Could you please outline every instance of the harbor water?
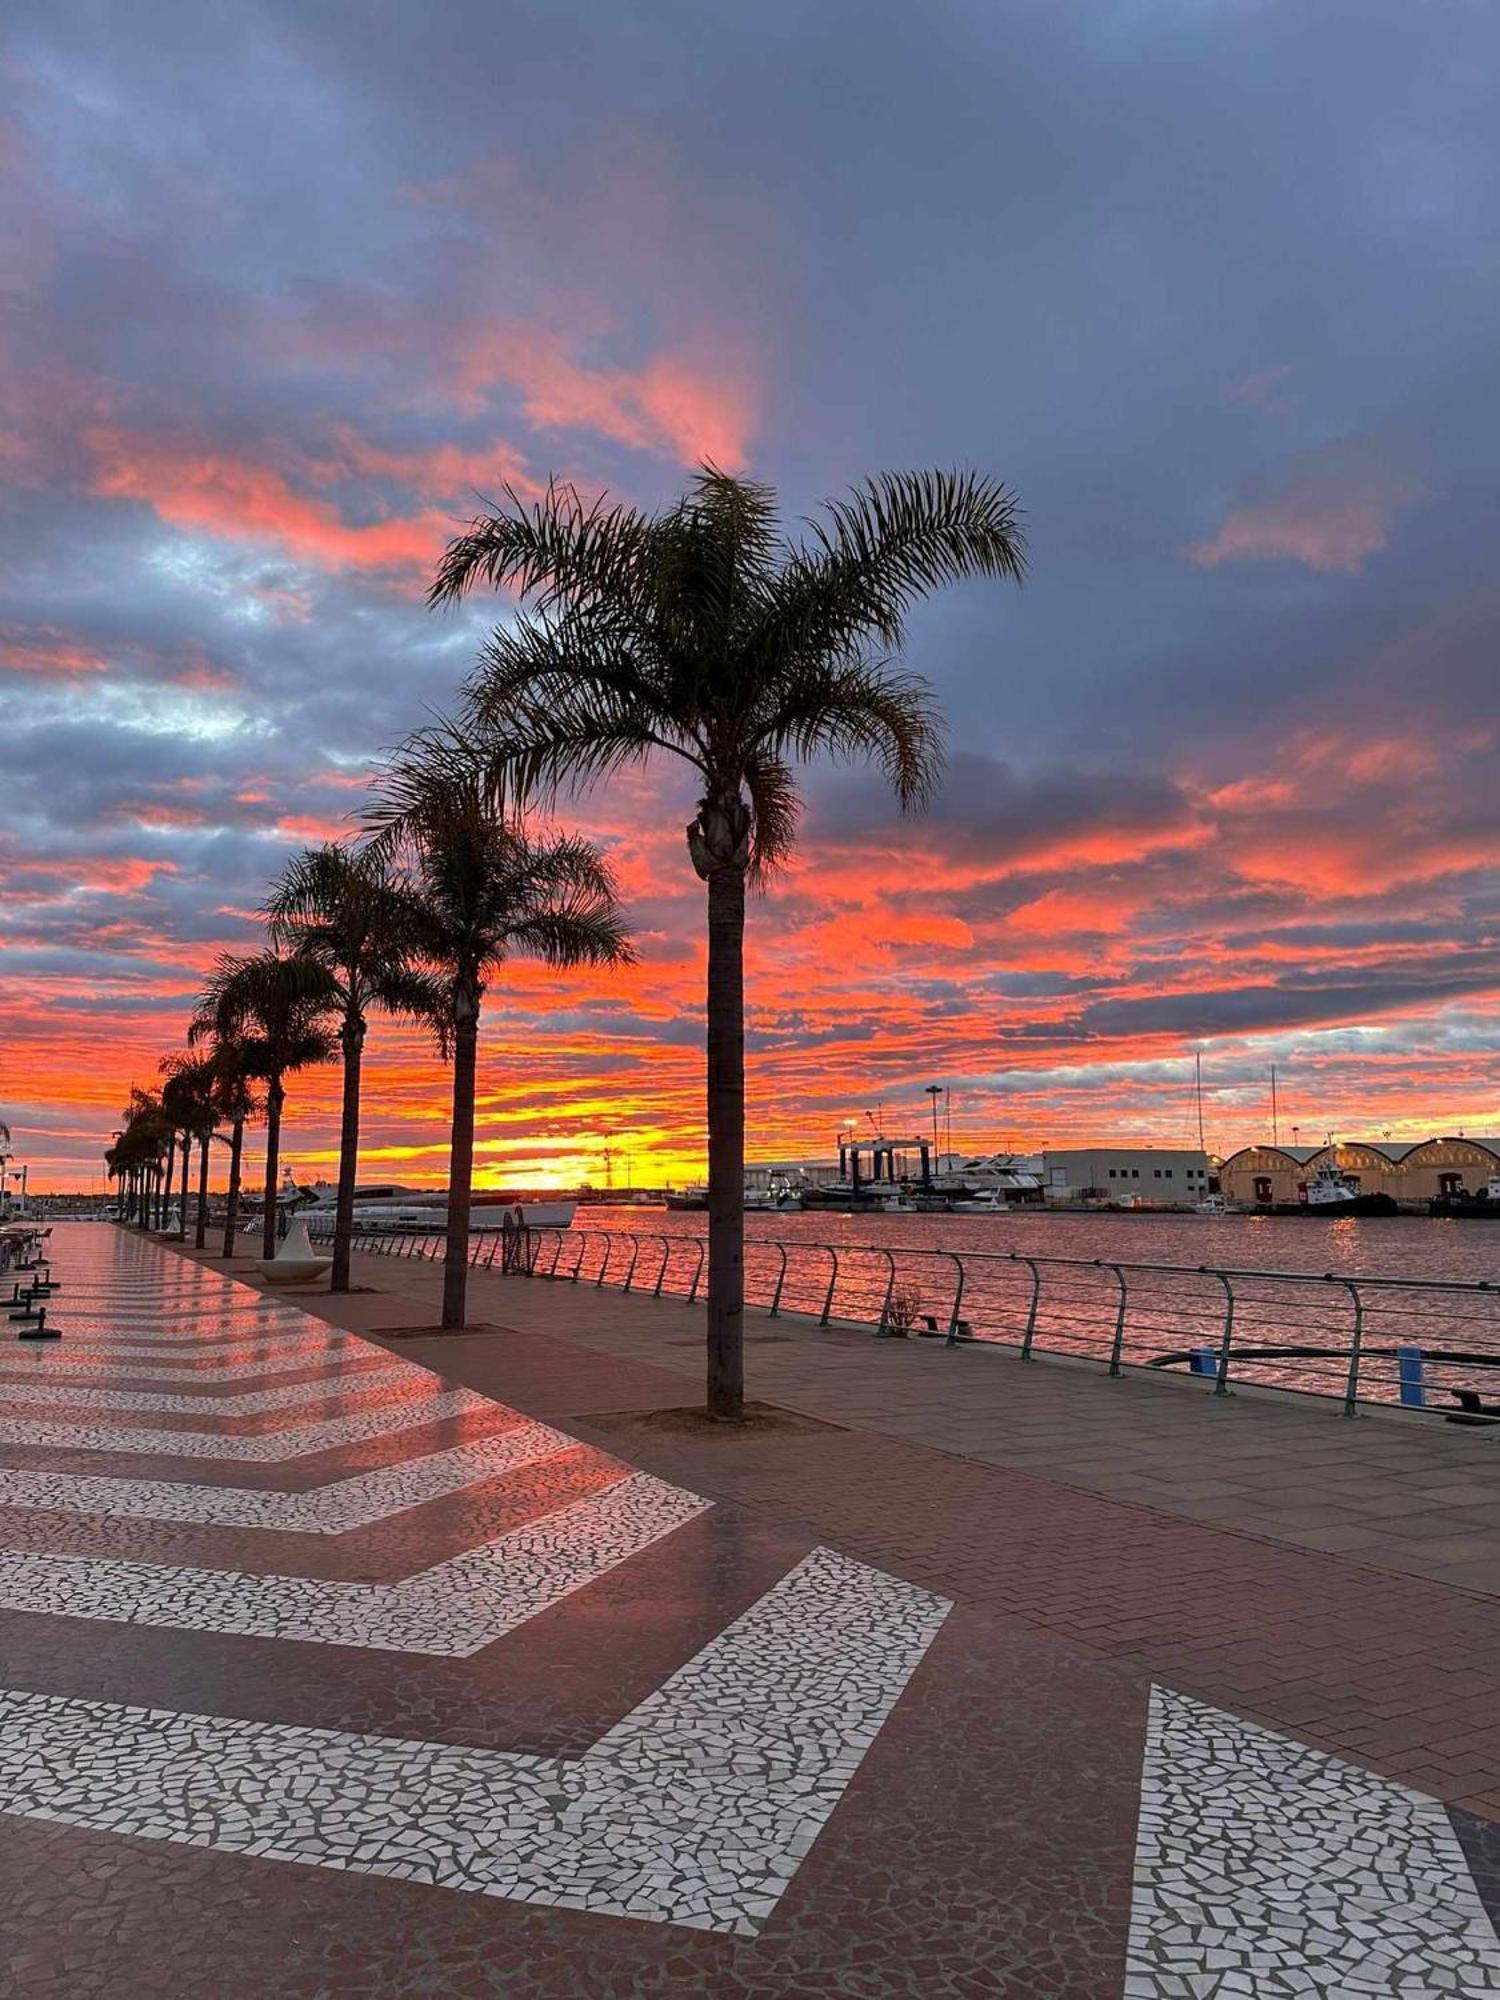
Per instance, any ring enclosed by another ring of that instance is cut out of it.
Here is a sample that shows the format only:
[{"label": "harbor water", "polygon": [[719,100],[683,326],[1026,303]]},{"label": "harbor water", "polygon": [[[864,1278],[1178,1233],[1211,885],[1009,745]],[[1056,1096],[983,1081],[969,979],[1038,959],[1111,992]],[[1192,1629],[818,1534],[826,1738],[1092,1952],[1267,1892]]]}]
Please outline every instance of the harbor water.
[{"label": "harbor water", "polygon": [[[974,1338],[1124,1364],[1155,1364],[1225,1378],[1347,1398],[1353,1358],[1358,1398],[1454,1411],[1460,1388],[1500,1401],[1500,1224],[1410,1216],[1337,1218],[1016,1211],[995,1215],[753,1213],[747,1217],[746,1288],[750,1302],[827,1321],[880,1322],[896,1301],[913,1333],[961,1324]],[[570,1235],[585,1239],[558,1253],[556,1274],[684,1296],[701,1285],[704,1214],[603,1205],[580,1208]]]}]

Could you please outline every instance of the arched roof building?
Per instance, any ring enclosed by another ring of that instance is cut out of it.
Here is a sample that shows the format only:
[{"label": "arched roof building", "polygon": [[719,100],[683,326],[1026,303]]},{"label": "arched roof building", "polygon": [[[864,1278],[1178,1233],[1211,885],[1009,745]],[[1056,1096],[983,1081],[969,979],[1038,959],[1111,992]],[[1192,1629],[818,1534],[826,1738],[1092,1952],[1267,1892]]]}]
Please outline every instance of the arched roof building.
[{"label": "arched roof building", "polygon": [[1385,1193],[1405,1205],[1420,1209],[1436,1197],[1483,1189],[1492,1174],[1500,1174],[1500,1135],[1453,1135],[1412,1142],[1351,1140],[1315,1147],[1254,1144],[1227,1156],[1219,1171],[1220,1186],[1231,1201],[1249,1208],[1297,1201],[1304,1184],[1330,1159],[1361,1193]]}]

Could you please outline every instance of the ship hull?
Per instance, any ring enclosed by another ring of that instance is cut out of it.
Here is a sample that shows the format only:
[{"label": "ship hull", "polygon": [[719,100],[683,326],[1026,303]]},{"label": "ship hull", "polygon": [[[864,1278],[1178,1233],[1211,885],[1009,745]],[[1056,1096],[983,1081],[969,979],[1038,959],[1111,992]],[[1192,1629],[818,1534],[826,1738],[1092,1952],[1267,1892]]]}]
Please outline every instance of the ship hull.
[{"label": "ship hull", "polygon": [[1381,1193],[1355,1195],[1346,1201],[1277,1203],[1262,1207],[1256,1212],[1282,1216],[1294,1216],[1332,1221],[1350,1217],[1392,1216],[1399,1213],[1398,1205],[1391,1196]]}]

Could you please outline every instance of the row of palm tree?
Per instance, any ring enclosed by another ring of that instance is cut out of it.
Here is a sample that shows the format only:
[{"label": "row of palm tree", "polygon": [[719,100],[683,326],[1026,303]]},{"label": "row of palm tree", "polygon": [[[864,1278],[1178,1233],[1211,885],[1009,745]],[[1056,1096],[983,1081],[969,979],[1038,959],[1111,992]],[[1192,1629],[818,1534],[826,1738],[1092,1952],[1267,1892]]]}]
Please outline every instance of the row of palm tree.
[{"label": "row of palm tree", "polygon": [[557,966],[622,964],[633,955],[608,866],[595,848],[577,836],[543,831],[498,807],[479,757],[454,731],[436,731],[392,757],[376,792],[367,838],[303,850],[273,885],[262,910],[269,941],[261,952],[220,957],[187,1025],[188,1054],[163,1058],[160,1093],[134,1092],[122,1133],[107,1158],[111,1171],[147,1175],[144,1195],[131,1183],[130,1214],[164,1227],[179,1142],[184,1219],[192,1144],[199,1144],[197,1247],[205,1244],[209,1146],[220,1124],[231,1126],[224,1255],[235,1246],[244,1124],[252,1114],[263,1117],[266,1137],[261,1255],[274,1254],[281,1137],[288,1077],[338,1057],[344,1071],[331,1289],[349,1289],[364,1050],[373,1010],[426,1026],[452,1067],[452,1132],[442,1325],[453,1330],[465,1325],[479,1027],[484,998],[507,960],[523,955]]},{"label": "row of palm tree", "polygon": [[170,1070],[159,1115],[177,1135],[197,1136],[203,1188],[206,1119],[232,1124],[228,1250],[233,1237],[240,1139],[260,1086],[267,1133],[264,1251],[273,1250],[279,1141],[288,1075],[340,1054],[343,1091],[332,1285],[348,1288],[363,1056],[372,1009],[426,1025],[452,1066],[452,1128],[442,1325],[464,1324],[478,1038],[483,1003],[508,959],[528,955],[556,967],[622,964],[633,955],[607,861],[583,838],[537,829],[536,813],[663,755],[687,767],[699,795],[685,844],[707,900],[705,1120],[708,1158],[707,1404],[714,1417],[736,1419],[743,1407],[744,953],[747,889],[767,884],[792,853],[802,806],[794,767],[819,754],[875,762],[904,809],[925,803],[942,767],[937,713],[927,683],[897,666],[912,609],[944,585],[979,575],[1021,581],[1025,547],[1015,497],[998,482],[967,473],[888,474],[863,483],[795,541],[784,535],[770,489],[705,467],[676,505],[654,515],[554,486],[530,504],[513,492],[450,543],[429,595],[433,606],[454,605],[482,585],[511,593],[517,607],[485,642],[454,717],[418,731],[385,764],[357,842],[310,849],[291,864],[266,901],[267,950],[220,961],[194,1013],[188,1040],[215,1081],[165,1102],[190,1062]]}]

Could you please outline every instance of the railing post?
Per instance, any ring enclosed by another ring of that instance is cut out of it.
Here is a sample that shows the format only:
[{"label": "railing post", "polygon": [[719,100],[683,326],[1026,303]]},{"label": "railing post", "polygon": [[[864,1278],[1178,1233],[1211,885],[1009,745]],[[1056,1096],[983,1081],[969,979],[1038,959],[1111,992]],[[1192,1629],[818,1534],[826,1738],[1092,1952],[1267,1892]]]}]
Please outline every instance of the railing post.
[{"label": "railing post", "polygon": [[1358,1413],[1357,1407],[1363,1324],[1363,1302],[1356,1282],[1351,1279],[1337,1279],[1349,1291],[1354,1307],[1354,1321],[1350,1353],[1350,1362],[1342,1413],[1347,1418],[1354,1418]]},{"label": "railing post", "polygon": [[1111,1378],[1119,1378],[1122,1374],[1122,1356],[1128,1294],[1127,1282],[1119,1265],[1104,1266],[1112,1271],[1119,1288],[1119,1296],[1109,1369]]},{"label": "railing post", "polygon": [[882,1249],[881,1253],[885,1256],[888,1266],[888,1280],[877,1324],[877,1331],[886,1330],[889,1310],[895,1286],[896,1268],[894,1255],[888,1249]]},{"label": "railing post", "polygon": [[1215,1272],[1226,1293],[1224,1322],[1219,1350],[1215,1384],[1213,1394],[1217,1396],[1227,1395],[1234,1319],[1236,1302],[1232,1282],[1226,1273]]},{"label": "railing post", "polygon": [[1424,1368],[1424,1349],[1415,1345],[1401,1345],[1396,1348],[1399,1402],[1403,1407],[1422,1407],[1425,1403]]},{"label": "railing post", "polygon": [[632,1287],[633,1277],[640,1251],[642,1238],[634,1232],[630,1232],[630,1239],[632,1246],[632,1251],[623,1287],[624,1294],[628,1295]]},{"label": "railing post", "polygon": [[819,1246],[827,1251],[831,1260],[831,1273],[819,1322],[820,1327],[827,1327],[830,1321],[833,1302],[839,1275],[839,1264],[837,1250],[828,1245]]},{"label": "railing post", "polygon": [[601,1289],[605,1284],[614,1236],[614,1232],[604,1232],[604,1250],[599,1274],[595,1282],[595,1289]]},{"label": "railing post", "polygon": [[653,1290],[653,1297],[661,1298],[665,1277],[669,1266],[673,1239],[664,1233],[659,1239],[663,1248],[663,1255]]},{"label": "railing post", "polygon": [[951,1347],[958,1344],[957,1332],[966,1285],[966,1268],[961,1255],[953,1252],[945,1252],[957,1269],[958,1277],[949,1322],[946,1345]]},{"label": "railing post", "polygon": [[1031,1361],[1038,1314],[1041,1283],[1039,1267],[1036,1259],[1016,1253],[1010,1254],[1027,1265],[1031,1273],[1032,1286],[1027,1319],[1020,1351],[1020,1360],[1027,1362]]},{"label": "railing post", "polygon": [[690,1305],[695,1303],[704,1265],[706,1246],[704,1239],[698,1239],[698,1257],[691,1288],[687,1301]]},{"label": "railing post", "polygon": [[774,1318],[779,1316],[780,1305],[787,1269],[787,1246],[779,1242],[775,1244],[780,1256],[780,1265],[767,1317]]}]

